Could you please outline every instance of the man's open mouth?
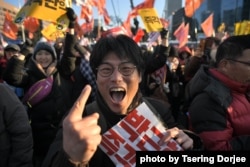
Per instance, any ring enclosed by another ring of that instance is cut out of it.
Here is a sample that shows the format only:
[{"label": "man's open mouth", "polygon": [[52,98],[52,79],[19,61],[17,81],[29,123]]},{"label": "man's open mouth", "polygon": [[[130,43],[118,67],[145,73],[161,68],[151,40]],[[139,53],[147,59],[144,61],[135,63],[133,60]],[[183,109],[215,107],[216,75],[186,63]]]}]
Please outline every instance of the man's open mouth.
[{"label": "man's open mouth", "polygon": [[110,95],[112,99],[114,102],[118,102],[122,101],[125,96],[126,92],[124,88],[114,88],[110,89]]}]

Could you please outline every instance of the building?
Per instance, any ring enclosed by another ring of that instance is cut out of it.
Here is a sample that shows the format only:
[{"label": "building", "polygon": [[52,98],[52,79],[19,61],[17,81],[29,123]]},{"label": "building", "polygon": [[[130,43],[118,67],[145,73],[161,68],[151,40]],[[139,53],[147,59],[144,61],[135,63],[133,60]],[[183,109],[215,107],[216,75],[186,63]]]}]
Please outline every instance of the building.
[{"label": "building", "polygon": [[170,23],[169,27],[171,38],[174,39],[173,33],[179,26],[182,22],[189,23],[190,27],[189,33],[190,37],[190,40],[198,40],[199,33],[203,33],[200,24],[212,13],[214,14],[213,21],[213,25],[216,32],[217,28],[222,24],[220,23],[225,23],[226,27],[226,31],[233,35],[234,29],[234,23],[239,22],[246,20],[250,20],[250,0],[204,0],[200,7],[196,11],[192,17],[193,18],[189,18],[185,16],[184,8],[179,4],[179,9],[178,6],[173,7],[177,1],[170,0],[166,0],[165,9],[164,8],[165,14],[165,19],[168,19]]},{"label": "building", "polygon": [[219,27],[221,23],[225,23],[226,25],[226,30],[232,33],[234,30],[234,24],[241,21],[246,20],[250,20],[250,1],[248,0],[204,0],[204,1],[201,6],[195,13],[196,14],[192,17],[197,20],[198,24],[197,27],[200,31],[201,30],[200,25],[212,12],[214,15],[213,23],[215,30]]},{"label": "building", "polygon": [[8,12],[9,12],[9,13],[12,17],[14,21],[14,19],[19,10],[18,8],[10,4],[5,2],[4,0],[0,0],[0,5],[1,3],[0,8],[0,33],[2,33],[4,21],[5,19],[5,13]]},{"label": "building", "polygon": [[172,17],[170,16],[182,7],[182,0],[173,0],[175,1],[171,0],[166,0],[165,2],[165,6],[163,11],[164,15],[164,18],[167,18]]}]

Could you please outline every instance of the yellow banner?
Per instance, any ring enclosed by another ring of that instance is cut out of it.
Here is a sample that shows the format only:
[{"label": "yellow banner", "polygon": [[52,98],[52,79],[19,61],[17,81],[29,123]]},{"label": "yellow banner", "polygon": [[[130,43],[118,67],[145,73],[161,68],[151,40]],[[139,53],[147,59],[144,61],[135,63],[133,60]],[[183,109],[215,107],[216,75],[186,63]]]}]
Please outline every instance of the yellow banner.
[{"label": "yellow banner", "polygon": [[58,18],[62,15],[66,13],[66,7],[71,7],[71,0],[56,0],[52,1],[48,0],[27,0],[23,7],[21,8],[16,17],[15,20],[16,23],[20,23],[26,18],[24,17],[30,16],[39,19],[51,22],[56,22]]},{"label": "yellow banner", "polygon": [[234,24],[234,33],[235,37],[237,35],[239,35],[241,23],[239,22],[238,22]]},{"label": "yellow banner", "polygon": [[42,34],[47,40],[52,41],[56,41],[57,38],[61,38],[65,37],[65,31],[59,30],[57,26],[59,25],[55,24],[52,23],[50,24],[41,31]]},{"label": "yellow banner", "polygon": [[145,28],[148,33],[151,32],[156,32],[161,31],[161,30],[163,27],[159,17],[158,18],[157,10],[156,12],[155,8],[147,8],[143,9],[140,9],[138,12],[144,24]]}]

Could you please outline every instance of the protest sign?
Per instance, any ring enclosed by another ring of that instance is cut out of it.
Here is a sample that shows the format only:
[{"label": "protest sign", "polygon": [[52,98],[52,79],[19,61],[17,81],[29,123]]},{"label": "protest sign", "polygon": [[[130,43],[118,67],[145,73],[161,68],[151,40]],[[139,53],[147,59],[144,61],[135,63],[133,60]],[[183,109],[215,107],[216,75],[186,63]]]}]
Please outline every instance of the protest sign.
[{"label": "protest sign", "polygon": [[160,18],[158,16],[157,11],[153,8],[146,8],[144,9],[140,9],[138,12],[141,17],[142,20],[144,24],[145,28],[148,33],[151,32],[159,32],[163,28]]},{"label": "protest sign", "polygon": [[167,143],[160,146],[158,143],[161,138],[166,134],[166,129],[163,124],[160,120],[151,110],[144,101],[143,103],[130,113],[123,119],[117,124],[103,134],[101,143],[99,147],[107,154],[117,167],[122,167],[126,166],[133,167],[136,165],[136,151],[181,151],[182,149],[180,145],[178,145],[176,141],[172,139]]}]

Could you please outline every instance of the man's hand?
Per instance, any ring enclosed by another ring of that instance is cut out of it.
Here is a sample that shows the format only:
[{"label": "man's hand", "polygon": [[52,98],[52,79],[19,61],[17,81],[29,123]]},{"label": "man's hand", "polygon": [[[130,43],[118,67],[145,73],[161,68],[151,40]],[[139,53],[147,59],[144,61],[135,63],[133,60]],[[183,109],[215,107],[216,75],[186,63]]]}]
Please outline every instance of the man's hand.
[{"label": "man's hand", "polygon": [[101,141],[101,134],[100,136],[101,129],[99,125],[98,127],[98,122],[99,114],[95,113],[86,117],[82,118],[82,116],[85,106],[87,100],[89,96],[91,91],[91,88],[88,84],[83,90],[81,94],[77,100],[74,104],[66,118],[64,119],[63,124],[63,148],[66,153],[70,158],[70,161],[76,163],[82,163],[86,164],[92,157]]},{"label": "man's hand", "polygon": [[193,148],[193,140],[186,134],[181,130],[176,127],[175,128],[169,129],[167,131],[166,135],[160,140],[159,144],[161,145],[170,141],[170,139],[175,139],[176,142],[185,150],[189,150]]}]

